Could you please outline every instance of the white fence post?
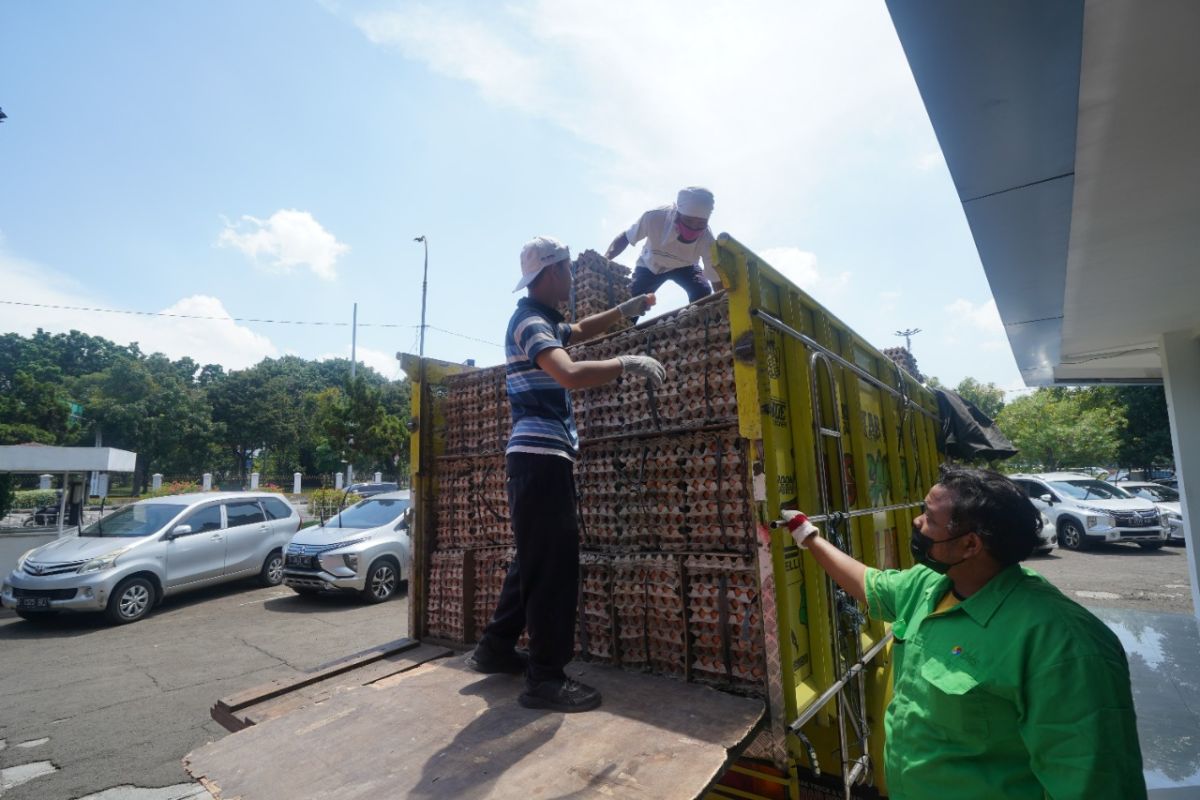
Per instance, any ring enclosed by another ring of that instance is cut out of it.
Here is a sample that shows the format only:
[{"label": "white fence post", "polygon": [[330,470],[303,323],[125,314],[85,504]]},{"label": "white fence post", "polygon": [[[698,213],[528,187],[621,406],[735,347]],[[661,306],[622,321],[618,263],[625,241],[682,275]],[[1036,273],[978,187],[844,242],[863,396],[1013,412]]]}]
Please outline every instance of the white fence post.
[{"label": "white fence post", "polygon": [[302,488],[302,476],[300,472],[295,472],[293,478],[293,494],[297,495],[301,494]]},{"label": "white fence post", "polygon": [[340,472],[335,474],[335,489],[340,490],[343,488],[344,477],[342,473]]},{"label": "white fence post", "polygon": [[250,490],[257,490],[259,486],[260,477],[260,473],[256,472],[252,472],[250,478]]},{"label": "white fence post", "polygon": [[49,490],[51,486],[52,475],[48,474],[43,474],[39,476],[39,490]]},{"label": "white fence post", "polygon": [[152,482],[151,486],[152,490],[158,490],[162,488],[162,484],[163,476],[161,473],[156,473],[152,475]]},{"label": "white fence post", "polygon": [[374,472],[374,483],[378,483],[382,482],[382,472]]},{"label": "white fence post", "polygon": [[212,490],[212,473],[204,473],[202,480],[202,490],[207,492]]}]

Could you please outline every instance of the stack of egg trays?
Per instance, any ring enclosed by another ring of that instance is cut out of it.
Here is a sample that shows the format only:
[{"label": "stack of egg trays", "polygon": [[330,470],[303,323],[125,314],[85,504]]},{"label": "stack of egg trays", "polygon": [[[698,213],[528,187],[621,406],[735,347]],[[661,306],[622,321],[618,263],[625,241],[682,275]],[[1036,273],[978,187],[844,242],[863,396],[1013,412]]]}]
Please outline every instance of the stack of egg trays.
[{"label": "stack of egg trays", "polygon": [[616,648],[621,666],[685,678],[687,670],[687,626],[684,610],[683,583],[679,559],[669,555],[639,554],[613,557],[612,601],[616,623]]},{"label": "stack of egg trays", "polygon": [[585,551],[580,554],[580,592],[576,633],[576,650],[584,659],[616,664],[616,652],[614,648],[615,628],[613,597],[613,574],[612,557],[608,554]]},{"label": "stack of egg trays", "polygon": [[690,674],[694,680],[728,688],[763,691],[766,680],[766,664],[761,601],[753,559],[734,556],[698,554],[685,557],[683,567],[687,580],[687,624],[691,650]]},{"label": "stack of egg trays", "polygon": [[604,360],[627,354],[650,355],[663,363],[667,376],[661,387],[651,390],[643,379],[623,375],[614,382],[573,393],[577,424],[583,441],[615,436],[711,426],[736,420],[737,414],[733,353],[727,307],[723,294],[713,296],[634,328],[571,348],[573,360]]},{"label": "stack of egg trays", "polygon": [[512,543],[507,494],[504,455],[498,453],[477,457],[442,457],[437,460],[437,538],[435,549],[487,547]]},{"label": "stack of egg trays", "polygon": [[[566,315],[569,321],[576,322],[587,317],[615,307],[631,297],[630,287],[631,281],[629,268],[610,260],[593,250],[586,250],[578,256],[572,266],[574,277],[573,294]],[[614,326],[613,330],[628,328],[630,322],[623,320]]]},{"label": "stack of egg trays", "polygon": [[462,550],[447,550],[431,554],[428,596],[426,608],[428,632],[430,636],[449,641],[465,643],[470,632],[466,612],[466,606],[472,593],[473,579],[468,582],[469,562],[469,552]]},{"label": "stack of egg trays", "polygon": [[576,469],[582,542],[585,549],[613,551],[716,552],[750,553],[753,547],[753,510],[744,442],[733,427],[716,430],[694,431],[659,436],[612,439],[584,447]]},{"label": "stack of egg trays", "polygon": [[474,550],[475,588],[473,610],[475,634],[481,636],[496,609],[505,577],[515,554],[515,549],[511,547],[491,547]]},{"label": "stack of egg trays", "polygon": [[445,422],[445,455],[474,455],[503,451],[512,425],[505,384],[505,366],[500,365],[449,376],[446,380],[446,396],[442,406]]}]

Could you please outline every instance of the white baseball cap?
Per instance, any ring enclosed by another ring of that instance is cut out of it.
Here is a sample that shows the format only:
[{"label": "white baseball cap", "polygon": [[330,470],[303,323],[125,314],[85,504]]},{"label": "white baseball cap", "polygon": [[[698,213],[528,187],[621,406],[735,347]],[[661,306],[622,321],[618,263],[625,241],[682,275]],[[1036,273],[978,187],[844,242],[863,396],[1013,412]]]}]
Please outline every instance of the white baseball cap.
[{"label": "white baseball cap", "polygon": [[530,240],[523,246],[520,257],[522,276],[513,291],[518,291],[528,286],[545,267],[571,258],[568,247],[552,237],[538,236]]},{"label": "white baseball cap", "polygon": [[714,206],[714,198],[712,192],[705,188],[693,186],[680,190],[677,196],[676,207],[679,213],[683,215],[707,219],[711,216]]}]

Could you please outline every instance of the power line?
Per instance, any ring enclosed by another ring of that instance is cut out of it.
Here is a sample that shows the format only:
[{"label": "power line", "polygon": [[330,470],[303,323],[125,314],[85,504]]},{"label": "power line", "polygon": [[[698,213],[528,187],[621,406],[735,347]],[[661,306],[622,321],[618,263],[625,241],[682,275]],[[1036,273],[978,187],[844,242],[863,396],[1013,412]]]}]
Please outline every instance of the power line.
[{"label": "power line", "polygon": [[[0,300],[0,304],[23,307],[103,313],[218,321],[233,321],[238,322],[320,326],[331,327],[349,327],[351,323],[342,321],[286,320],[280,320],[260,318],[243,318],[184,314],[90,307],[35,303],[7,300]],[[360,323],[359,327],[396,328],[419,327],[388,323]]]},{"label": "power line", "polygon": [[[245,318],[225,316],[196,315],[132,310],[36,303],[0,299],[0,304],[32,308],[118,314],[153,317],[218,321],[230,321],[246,323],[259,323],[330,327],[350,327],[351,323],[342,321],[292,320],[280,320],[261,318]],[[429,329],[460,338],[497,347],[504,347],[501,344],[430,325]],[[404,325],[392,323],[369,323],[359,322],[357,327],[368,327],[398,329],[410,328],[419,331],[421,325]]]}]

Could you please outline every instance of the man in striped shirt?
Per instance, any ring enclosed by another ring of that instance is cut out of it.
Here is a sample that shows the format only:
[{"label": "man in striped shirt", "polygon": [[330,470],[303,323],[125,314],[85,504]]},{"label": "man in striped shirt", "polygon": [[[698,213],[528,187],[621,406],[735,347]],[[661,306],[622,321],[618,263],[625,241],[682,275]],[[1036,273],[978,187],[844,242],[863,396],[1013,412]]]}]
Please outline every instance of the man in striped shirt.
[{"label": "man in striped shirt", "polygon": [[[568,247],[550,237],[537,237],[526,244],[521,253],[522,277],[514,292],[527,287],[529,296],[520,300],[506,333],[507,392],[512,410],[512,431],[506,451],[507,490],[517,553],[506,577],[496,610],[468,664],[482,673],[526,673],[526,688],[518,700],[523,706],[569,712],[591,710],[602,702],[598,690],[567,678],[564,668],[573,656],[579,577],[579,538],[573,469],[579,446],[569,390],[596,387],[628,374],[657,389],[666,377],[663,365],[648,356],[628,355],[602,361],[573,361],[564,347],[600,334],[624,317],[638,317],[654,304],[653,294],[639,295],[617,307],[569,325],[555,308],[570,297],[572,274]],[[528,661],[514,650],[523,630],[528,630],[530,643]]]}]

